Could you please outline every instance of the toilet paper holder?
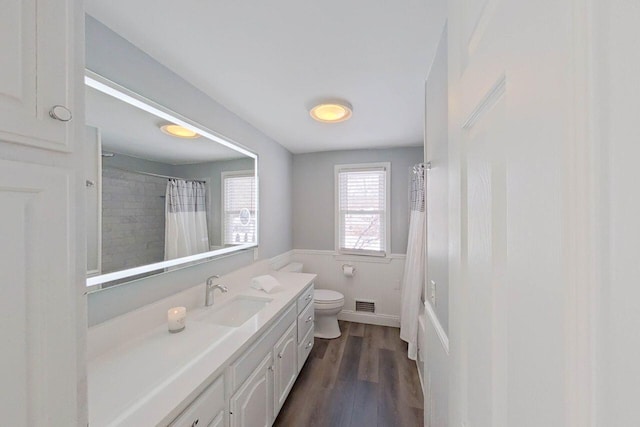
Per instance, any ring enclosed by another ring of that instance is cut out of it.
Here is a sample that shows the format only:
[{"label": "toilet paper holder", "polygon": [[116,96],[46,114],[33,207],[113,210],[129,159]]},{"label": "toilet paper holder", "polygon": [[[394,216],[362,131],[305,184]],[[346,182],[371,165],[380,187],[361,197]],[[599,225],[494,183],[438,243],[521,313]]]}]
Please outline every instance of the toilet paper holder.
[{"label": "toilet paper holder", "polygon": [[343,274],[348,277],[353,277],[355,274],[356,269],[353,265],[349,264],[343,264],[342,266]]}]

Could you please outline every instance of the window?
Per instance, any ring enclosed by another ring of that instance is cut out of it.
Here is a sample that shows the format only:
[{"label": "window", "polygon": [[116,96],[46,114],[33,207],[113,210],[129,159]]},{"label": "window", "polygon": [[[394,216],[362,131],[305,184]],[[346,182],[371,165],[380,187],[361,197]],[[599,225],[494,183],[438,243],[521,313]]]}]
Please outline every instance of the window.
[{"label": "window", "polygon": [[235,172],[222,172],[222,199],[223,245],[236,245],[256,242],[256,192],[255,177],[253,171],[239,171]]},{"label": "window", "polygon": [[388,193],[390,169],[390,163],[377,163],[375,164],[335,165],[336,192],[336,248],[339,252],[362,255],[386,256],[389,249],[389,197]]}]

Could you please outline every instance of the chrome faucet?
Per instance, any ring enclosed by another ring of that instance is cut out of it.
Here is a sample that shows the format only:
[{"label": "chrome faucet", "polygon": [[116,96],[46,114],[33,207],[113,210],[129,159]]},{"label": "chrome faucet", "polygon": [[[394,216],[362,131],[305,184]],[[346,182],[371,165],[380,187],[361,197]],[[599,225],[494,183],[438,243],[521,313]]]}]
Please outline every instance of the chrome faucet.
[{"label": "chrome faucet", "polygon": [[228,288],[221,284],[214,285],[213,283],[215,279],[219,279],[221,277],[217,275],[213,275],[206,280],[205,306],[209,306],[213,305],[214,301],[214,293],[215,289],[219,289],[223,293],[228,292]]}]

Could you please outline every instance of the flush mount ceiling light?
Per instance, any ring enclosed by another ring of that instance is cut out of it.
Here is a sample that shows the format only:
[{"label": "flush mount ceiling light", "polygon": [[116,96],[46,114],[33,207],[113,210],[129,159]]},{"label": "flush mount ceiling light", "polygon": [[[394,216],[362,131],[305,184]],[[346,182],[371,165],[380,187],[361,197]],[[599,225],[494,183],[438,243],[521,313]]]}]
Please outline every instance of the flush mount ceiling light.
[{"label": "flush mount ceiling light", "polygon": [[345,102],[330,102],[325,103],[321,103],[315,106],[309,111],[312,118],[320,122],[329,123],[335,123],[348,120],[352,114],[352,108],[350,104]]},{"label": "flush mount ceiling light", "polygon": [[191,130],[179,125],[173,124],[167,124],[160,127],[161,131],[166,134],[172,136],[180,138],[191,139],[199,138],[200,136],[199,134]]}]

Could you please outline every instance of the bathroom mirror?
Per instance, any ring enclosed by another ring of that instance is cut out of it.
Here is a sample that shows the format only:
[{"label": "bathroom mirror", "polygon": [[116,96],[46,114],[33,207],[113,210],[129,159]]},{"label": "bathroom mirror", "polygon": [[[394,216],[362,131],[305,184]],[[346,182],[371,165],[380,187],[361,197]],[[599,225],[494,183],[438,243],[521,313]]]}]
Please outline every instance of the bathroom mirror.
[{"label": "bathroom mirror", "polygon": [[88,70],[86,76],[86,159],[87,286],[93,291],[257,246],[258,230],[257,155],[224,137]]}]

